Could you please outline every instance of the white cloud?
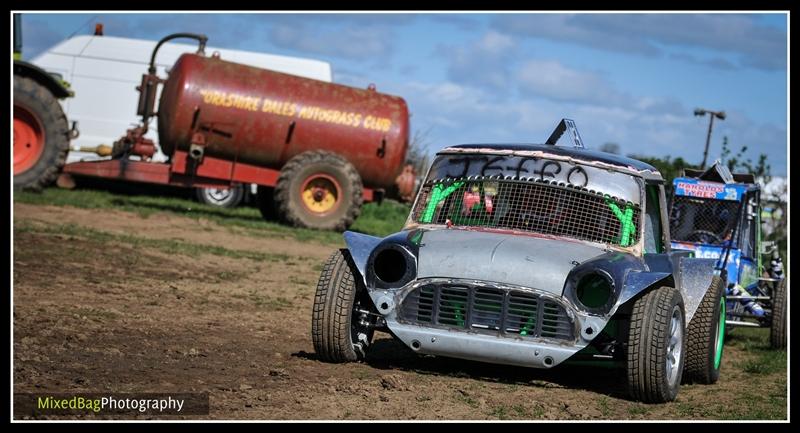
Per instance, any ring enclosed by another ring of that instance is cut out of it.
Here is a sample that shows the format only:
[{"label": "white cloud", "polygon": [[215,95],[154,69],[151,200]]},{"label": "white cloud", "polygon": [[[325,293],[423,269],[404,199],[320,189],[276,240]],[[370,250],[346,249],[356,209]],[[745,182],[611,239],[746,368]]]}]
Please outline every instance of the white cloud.
[{"label": "white cloud", "polygon": [[389,27],[376,25],[368,26],[349,26],[342,28],[321,30],[320,28],[308,26],[303,24],[286,24],[282,23],[275,25],[270,33],[273,43],[283,48],[287,48],[303,52],[319,54],[356,60],[370,60],[378,57],[383,58],[390,56],[393,50],[393,34]]},{"label": "white cloud", "polygon": [[436,50],[448,59],[447,75],[452,81],[490,87],[496,91],[500,91],[507,88],[510,76],[509,65],[517,44],[511,37],[494,31],[488,31],[479,38],[466,45],[457,47],[441,46]]},{"label": "white cloud", "polygon": [[447,145],[481,142],[500,142],[514,138],[513,126],[517,124],[521,113],[514,104],[495,100],[478,88],[449,82],[434,83],[413,81],[402,85],[393,90],[407,100],[412,116],[411,122],[414,129],[425,130],[431,128],[430,138],[433,142],[431,149],[436,150]]},{"label": "white cloud", "polygon": [[[709,152],[709,158],[716,158],[720,156],[722,139],[725,135],[729,137],[729,147],[736,153],[744,144],[749,148],[744,157],[756,161],[759,154],[763,153],[767,155],[774,174],[786,174],[788,154],[787,133],[786,128],[771,122],[763,123],[757,123],[740,110],[728,110],[726,119],[722,122],[717,121],[714,125],[712,142]],[[703,124],[707,129],[708,121],[704,116]]]},{"label": "white cloud", "polygon": [[702,66],[706,66],[722,70],[732,70],[736,68],[736,66],[728,60],[719,56],[706,59],[699,58],[696,56],[686,53],[673,53],[668,56],[672,59],[684,61],[688,63]]},{"label": "white cloud", "polygon": [[489,31],[479,40],[477,42],[475,47],[479,54],[503,54],[515,46],[514,40],[509,36],[493,31]]},{"label": "white cloud", "polygon": [[[498,16],[493,23],[494,28],[510,34],[548,39],[559,42],[567,42],[605,50],[649,56],[659,56],[664,54],[662,47],[666,45],[676,49],[688,47],[705,48],[729,52],[738,56],[740,65],[767,70],[780,70],[786,67],[787,33],[780,29],[757,23],[755,15],[719,14],[663,14],[659,13],[645,14],[588,14],[535,14]],[[731,63],[718,57],[708,59],[693,59],[709,66],[721,68],[731,68]]]},{"label": "white cloud", "polygon": [[616,105],[623,103],[629,103],[629,97],[614,89],[612,85],[600,75],[590,72],[572,69],[554,60],[529,60],[520,66],[516,75],[519,86],[522,91],[539,95],[558,101],[595,103]]},{"label": "white cloud", "polygon": [[[430,128],[431,150],[435,151],[447,145],[463,143],[542,143],[562,117],[574,119],[588,148],[597,148],[607,142],[619,143],[623,154],[663,157],[681,157],[691,163],[700,163],[706,136],[707,119],[691,117],[690,111],[675,100],[650,97],[631,98],[631,104],[612,105],[548,98],[534,95],[520,99],[495,100],[488,92],[477,87],[449,82],[435,83],[411,82],[392,90],[405,97],[413,114],[412,128],[422,130]],[[731,111],[726,121],[716,124],[708,157],[713,160],[720,155],[722,136],[729,135],[733,149],[738,150],[742,144],[748,144],[749,150],[746,155],[755,161],[759,153],[768,153],[774,174],[786,173],[786,130],[771,124],[758,124],[741,112]]]},{"label": "white cloud", "polygon": [[512,15],[499,15],[492,24],[495,29],[515,35],[537,37],[563,42],[570,42],[597,48],[653,56],[658,54],[659,50],[644,39],[639,37],[631,37],[631,33],[623,32],[610,32],[600,31],[587,25],[587,21],[591,19],[591,15],[577,14],[517,14]]}]

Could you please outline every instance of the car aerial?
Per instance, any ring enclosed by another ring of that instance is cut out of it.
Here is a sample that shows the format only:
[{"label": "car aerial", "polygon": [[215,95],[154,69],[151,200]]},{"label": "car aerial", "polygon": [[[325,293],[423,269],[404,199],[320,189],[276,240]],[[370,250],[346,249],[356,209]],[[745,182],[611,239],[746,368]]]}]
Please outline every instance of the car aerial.
[{"label": "car aerial", "polygon": [[[545,144],[457,145],[438,151],[419,191],[403,230],[383,238],[345,231],[346,248],[334,252],[323,267],[315,294],[311,332],[316,353],[325,362],[357,361],[367,356],[375,330],[388,332],[416,353],[538,368],[552,368],[569,359],[587,358],[614,361],[624,366],[631,398],[646,402],[674,401],[682,381],[713,383],[718,379],[722,350],[720,303],[724,303],[724,284],[714,273],[714,259],[694,258],[690,252],[671,249],[663,178],[655,168],[637,160],[585,149],[573,122],[564,118]],[[566,130],[575,146],[555,145]]]}]

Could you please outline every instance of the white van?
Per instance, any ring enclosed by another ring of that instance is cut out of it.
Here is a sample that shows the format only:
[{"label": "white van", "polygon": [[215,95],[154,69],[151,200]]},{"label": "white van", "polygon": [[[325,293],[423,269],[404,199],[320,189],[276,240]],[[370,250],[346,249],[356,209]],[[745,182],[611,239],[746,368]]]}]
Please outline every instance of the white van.
[{"label": "white van", "polygon": [[[74,97],[61,100],[64,111],[70,122],[77,121],[80,134],[78,138],[72,140],[66,163],[104,159],[93,152],[79,151],[83,148],[93,148],[101,144],[111,145],[141,120],[136,114],[139,95],[136,89],[147,70],[156,41],[106,36],[80,35],[63,41],[32,59],[31,62],[49,72],[61,75],[75,93]],[[212,47],[206,46],[207,55],[218,51],[224,60],[328,82],[333,81],[330,63],[316,60]],[[166,43],[159,50],[156,61],[159,76],[166,76],[165,72],[175,63],[181,54],[196,51],[196,45]],[[240,202],[243,190],[199,190],[198,198],[208,203],[225,206]],[[157,121],[152,119],[147,136],[158,144]],[[166,161],[166,157],[157,145],[157,153],[153,156],[153,161]]]}]

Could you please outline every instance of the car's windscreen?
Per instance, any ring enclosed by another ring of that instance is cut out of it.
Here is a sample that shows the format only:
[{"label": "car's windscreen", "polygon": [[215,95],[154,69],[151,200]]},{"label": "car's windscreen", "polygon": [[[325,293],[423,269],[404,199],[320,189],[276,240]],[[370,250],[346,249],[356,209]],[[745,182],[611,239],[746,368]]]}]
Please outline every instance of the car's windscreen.
[{"label": "car's windscreen", "polygon": [[[422,186],[410,220],[423,224],[451,224],[457,226],[525,231],[624,246],[629,246],[638,242],[640,214],[639,185],[634,177],[594,167],[544,159],[509,157],[492,161],[493,155],[483,161],[476,159],[465,166],[462,160],[444,154],[435,160],[430,173]],[[614,182],[609,190],[628,196],[628,200],[606,193],[598,186],[606,182]]]},{"label": "car's windscreen", "polygon": [[673,241],[697,243],[720,246],[730,242],[737,224],[738,209],[742,202],[731,200],[722,200],[675,195],[670,215],[670,233]]}]

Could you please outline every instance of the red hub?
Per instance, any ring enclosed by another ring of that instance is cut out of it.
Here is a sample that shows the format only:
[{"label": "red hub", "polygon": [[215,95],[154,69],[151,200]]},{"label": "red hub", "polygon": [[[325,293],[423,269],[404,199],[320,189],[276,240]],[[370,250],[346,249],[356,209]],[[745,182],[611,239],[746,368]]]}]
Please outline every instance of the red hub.
[{"label": "red hub", "polygon": [[14,106],[14,124],[13,128],[14,138],[13,148],[14,154],[14,175],[21,174],[32,168],[37,162],[43,153],[45,141],[44,129],[40,121],[28,110],[20,106]]}]

